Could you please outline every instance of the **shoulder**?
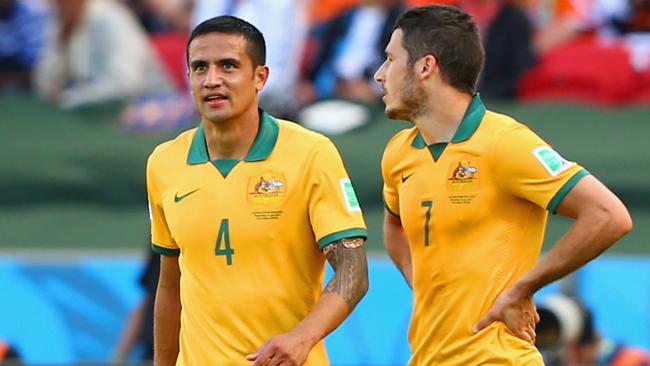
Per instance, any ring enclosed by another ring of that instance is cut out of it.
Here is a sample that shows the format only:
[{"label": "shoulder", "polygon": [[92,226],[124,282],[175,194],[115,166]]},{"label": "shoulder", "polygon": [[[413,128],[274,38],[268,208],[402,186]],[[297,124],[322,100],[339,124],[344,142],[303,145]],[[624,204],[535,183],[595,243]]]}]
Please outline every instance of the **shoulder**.
[{"label": "shoulder", "polygon": [[321,145],[331,143],[330,138],[320,133],[308,129],[302,126],[297,123],[281,119],[277,119],[279,127],[279,139],[281,139],[283,144],[289,144],[293,147],[302,151],[314,149]]},{"label": "shoulder", "polygon": [[188,154],[191,143],[197,128],[192,128],[181,133],[176,137],[174,139],[163,142],[155,147],[153,151],[149,156],[148,163],[152,168],[157,165],[178,162],[185,162]]},{"label": "shoulder", "polygon": [[536,135],[529,127],[510,116],[491,111],[488,110],[482,122],[483,132],[487,134],[491,142],[496,144],[500,144],[506,141],[513,143],[523,135]]},{"label": "shoulder", "polygon": [[472,134],[470,138],[463,142],[461,142],[488,160],[497,165],[501,163],[502,159],[506,158],[510,159],[510,155],[515,154],[522,149],[528,148],[539,143],[541,139],[525,125],[508,115],[495,112],[487,109],[476,131]]},{"label": "shoulder", "polygon": [[503,131],[523,125],[511,116],[493,111],[487,109],[482,123],[486,122],[492,130],[499,131]]},{"label": "shoulder", "polygon": [[412,127],[397,132],[387,143],[384,152],[382,160],[382,164],[389,163],[393,160],[397,160],[401,158],[412,146],[411,146],[419,131],[416,127]]},{"label": "shoulder", "polygon": [[533,131],[526,125],[517,121],[511,117],[504,115],[491,112],[486,117],[486,135],[483,137],[487,140],[486,145],[490,146],[488,151],[489,157],[497,166],[502,166],[507,162],[515,163],[524,161],[525,156],[535,155],[540,147],[545,146],[549,144]]},{"label": "shoulder", "polygon": [[277,146],[277,157],[292,161],[292,165],[298,166],[315,167],[322,168],[324,163],[330,169],[330,164],[337,165],[342,161],[342,156],[335,144],[330,138],[320,133],[312,131],[297,124],[285,121],[280,121],[280,131]]}]

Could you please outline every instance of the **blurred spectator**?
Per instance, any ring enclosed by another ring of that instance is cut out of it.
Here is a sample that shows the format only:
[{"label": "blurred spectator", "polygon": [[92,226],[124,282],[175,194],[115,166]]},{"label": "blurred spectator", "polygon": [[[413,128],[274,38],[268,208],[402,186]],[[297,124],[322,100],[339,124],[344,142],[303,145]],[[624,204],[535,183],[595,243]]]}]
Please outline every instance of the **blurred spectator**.
[{"label": "blurred spectator", "polygon": [[552,99],[590,101],[604,104],[637,103],[650,103],[650,34],[648,25],[650,0],[563,0],[571,4],[560,17],[565,20],[551,22],[550,26],[558,26],[554,31],[547,26],[540,29],[536,41],[540,59],[536,66],[523,76],[518,89],[519,97],[526,100],[547,100]]},{"label": "blurred spectator", "polygon": [[373,78],[374,73],[385,58],[384,49],[388,42],[396,19],[405,9],[401,0],[362,0],[360,4],[339,14],[332,19],[315,27],[311,33],[311,45],[307,58],[303,77],[298,96],[305,105],[319,99],[335,97],[365,102],[378,101],[379,89]]},{"label": "blurred spectator", "polygon": [[47,11],[41,2],[25,0],[0,0],[0,90],[9,89],[28,88],[30,84],[30,75],[33,67],[43,48],[43,39],[45,32],[43,25]]},{"label": "blurred spectator", "polygon": [[202,21],[215,16],[224,15],[233,15],[249,22],[257,27],[264,35],[267,53],[266,58],[270,71],[269,79],[260,95],[260,105],[270,113],[279,116],[285,117],[298,107],[295,102],[295,88],[298,76],[298,67],[307,29],[307,2],[300,0],[196,0],[192,20],[192,26],[196,26]]},{"label": "blurred spectator", "polygon": [[22,365],[19,353],[18,353],[14,347],[13,347],[7,342],[1,339],[0,340],[0,364],[15,365]]},{"label": "blurred spectator", "polygon": [[646,351],[639,348],[616,343],[600,335],[595,328],[591,311],[578,300],[560,294],[547,297],[538,305],[538,312],[540,316],[540,321],[536,329],[537,336],[536,345],[544,355],[546,366],[650,366],[650,354]]},{"label": "blurred spectator", "polygon": [[140,360],[153,360],[153,320],[154,304],[160,269],[160,255],[151,251],[147,245],[145,266],[138,281],[144,293],[142,299],[134,309],[128,319],[116,350],[114,358],[114,363],[121,363],[128,359],[131,352],[138,346],[142,346],[142,352],[134,357]]},{"label": "blurred spectator", "polygon": [[358,4],[360,0],[312,0],[309,12],[309,18],[310,24],[317,24],[328,20],[334,16]]},{"label": "blurred spectator", "polygon": [[174,92],[172,93],[140,97],[127,105],[122,112],[120,118],[123,125],[129,130],[141,132],[180,131],[196,125],[201,120],[192,97],[189,92]]},{"label": "blurred spectator", "polygon": [[135,14],[147,32],[154,32],[187,31],[189,28],[191,14],[194,2],[193,0],[122,0]]},{"label": "blurred spectator", "polygon": [[631,10],[630,15],[623,23],[625,32],[650,32],[650,0],[631,0],[630,3]]},{"label": "blurred spectator", "polygon": [[478,27],[482,38],[485,50],[485,64],[479,80],[478,91],[485,97],[507,99],[516,97],[517,88],[520,78],[525,71],[535,65],[535,55],[533,45],[533,32],[532,25],[526,12],[520,3],[529,1],[527,0],[409,0],[409,5],[415,5],[419,6],[434,3],[451,5],[459,7],[471,15]]},{"label": "blurred spectator", "polygon": [[410,7],[423,6],[431,4],[439,4],[454,5],[456,4],[456,0],[407,0],[406,4]]},{"label": "blurred spectator", "polygon": [[508,1],[501,0],[485,1],[479,1],[481,6],[488,7],[486,19],[482,19],[484,23],[482,34],[485,51],[485,64],[479,82],[478,89],[484,97],[501,98],[515,98],[519,81],[524,72],[535,65],[535,59],[532,40],[532,27],[527,15],[524,10]]},{"label": "blurred spectator", "polygon": [[603,31],[607,33],[623,34],[641,32],[650,32],[650,0],[595,0],[592,12],[594,24]]},{"label": "blurred spectator", "polygon": [[520,2],[526,5],[529,16],[532,20],[535,31],[533,42],[537,55],[543,54],[557,46],[571,40],[585,32],[590,30],[589,16],[594,0],[559,0],[550,2],[542,0],[521,0]]},{"label": "blurred spectator", "polygon": [[57,15],[53,30],[49,32],[45,50],[36,70],[35,85],[38,92],[42,97],[58,103],[65,108],[73,108],[116,100],[121,100],[147,93],[170,91],[172,85],[155,55],[145,33],[133,15],[122,3],[112,0],[54,0]]},{"label": "blurred spectator", "polygon": [[532,36],[532,25],[524,9],[512,1],[504,0],[456,0],[451,4],[461,8],[470,14],[479,28],[485,49],[485,64],[479,80],[478,90],[484,97],[506,99],[515,98],[519,81],[524,72],[535,65],[535,60]]}]

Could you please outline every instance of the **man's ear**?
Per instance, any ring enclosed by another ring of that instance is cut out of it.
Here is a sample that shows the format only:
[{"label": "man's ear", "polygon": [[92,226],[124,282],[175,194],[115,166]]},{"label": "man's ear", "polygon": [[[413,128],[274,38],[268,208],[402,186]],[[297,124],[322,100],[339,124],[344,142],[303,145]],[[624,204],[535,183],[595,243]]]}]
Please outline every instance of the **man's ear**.
[{"label": "man's ear", "polygon": [[424,56],[416,62],[416,70],[417,74],[419,74],[421,79],[426,79],[435,74],[439,72],[439,68],[436,57],[430,54]]},{"label": "man's ear", "polygon": [[261,91],[268,80],[269,74],[270,74],[270,70],[268,66],[264,65],[260,65],[255,68],[255,72],[254,76],[256,80],[256,88],[257,92]]}]

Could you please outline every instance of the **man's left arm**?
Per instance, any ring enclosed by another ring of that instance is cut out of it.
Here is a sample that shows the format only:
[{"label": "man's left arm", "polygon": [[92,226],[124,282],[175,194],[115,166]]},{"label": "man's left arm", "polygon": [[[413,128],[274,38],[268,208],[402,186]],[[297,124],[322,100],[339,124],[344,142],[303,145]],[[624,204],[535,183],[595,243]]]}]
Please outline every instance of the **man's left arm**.
[{"label": "man's left arm", "polygon": [[500,294],[492,307],[485,317],[479,321],[474,330],[476,333],[494,321],[503,321],[514,334],[534,344],[535,338],[535,324],[539,320],[532,297],[534,293],[544,286],[563,277],[584,265],[602,253],[632,229],[632,221],[628,211],[622,202],[606,187],[593,176],[589,175],[584,177],[571,189],[558,206],[557,213],[576,219],[568,231],[531,270],[514,283],[512,287]]},{"label": "man's left arm", "polygon": [[342,323],[352,311],[365,294],[368,288],[367,262],[364,245],[364,239],[355,237],[341,239],[325,246],[323,251],[328,261],[334,270],[334,275],[325,288],[315,306],[305,318],[291,331],[274,337],[267,342],[254,353],[245,357],[250,361],[254,361],[253,366],[270,365],[303,365],[306,360],[311,349],[323,338]]}]

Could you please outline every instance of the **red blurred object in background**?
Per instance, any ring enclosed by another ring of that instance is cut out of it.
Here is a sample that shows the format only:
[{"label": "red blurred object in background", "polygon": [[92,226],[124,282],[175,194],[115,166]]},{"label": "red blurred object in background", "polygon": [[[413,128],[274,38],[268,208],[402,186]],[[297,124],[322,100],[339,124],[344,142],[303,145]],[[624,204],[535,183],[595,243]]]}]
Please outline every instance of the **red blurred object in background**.
[{"label": "red blurred object in background", "polygon": [[185,52],[186,44],[189,34],[185,32],[163,32],[161,33],[154,33],[150,34],[150,40],[170,76],[178,90],[182,90],[187,89],[187,84]]}]

